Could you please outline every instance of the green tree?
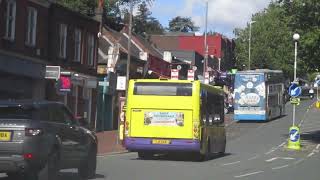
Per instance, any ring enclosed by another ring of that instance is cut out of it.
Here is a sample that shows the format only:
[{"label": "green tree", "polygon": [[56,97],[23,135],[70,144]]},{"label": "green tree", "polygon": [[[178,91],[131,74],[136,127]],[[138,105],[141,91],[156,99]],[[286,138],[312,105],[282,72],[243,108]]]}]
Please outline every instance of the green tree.
[{"label": "green tree", "polygon": [[300,34],[299,47],[299,58],[303,63],[305,70],[311,72],[320,67],[320,63],[319,59],[320,53],[320,31],[319,27],[320,23],[320,0],[297,0],[293,1],[285,0],[281,0],[280,3],[287,13],[290,18],[290,22],[289,24],[292,31]]},{"label": "green tree", "polygon": [[[251,49],[251,69],[259,68],[282,69],[289,78],[293,73],[293,50],[292,33],[289,28],[288,23],[289,19],[285,15],[285,11],[276,3],[271,3],[266,10],[260,12],[253,15],[252,20],[256,21],[252,26]],[[236,52],[237,66],[241,69],[245,64],[248,68],[248,51],[249,23],[245,29],[235,29],[236,41]]]},{"label": "green tree", "polygon": [[169,22],[169,26],[168,30],[171,32],[194,32],[199,30],[199,27],[195,26],[194,22],[192,21],[190,17],[184,17],[178,16],[174,18]]},{"label": "green tree", "polygon": [[145,34],[163,34],[164,29],[163,28],[161,24],[160,24],[158,20],[151,16],[152,13],[149,10],[147,6],[146,2],[142,2],[139,6],[138,9],[138,13],[134,18],[134,26],[133,28],[135,33],[145,36]]},{"label": "green tree", "polygon": [[64,6],[81,13],[89,16],[93,16],[95,13],[95,9],[97,5],[97,3],[93,0],[57,0],[58,3]]}]

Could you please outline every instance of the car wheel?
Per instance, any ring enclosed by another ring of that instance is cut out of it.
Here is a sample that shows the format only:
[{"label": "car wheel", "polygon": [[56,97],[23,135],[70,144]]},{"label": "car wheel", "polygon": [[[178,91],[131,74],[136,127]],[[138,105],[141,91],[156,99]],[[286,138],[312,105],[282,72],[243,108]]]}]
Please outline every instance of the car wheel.
[{"label": "car wheel", "polygon": [[96,157],[97,153],[96,148],[93,148],[89,151],[87,159],[84,162],[83,160],[83,164],[78,168],[78,172],[79,176],[83,179],[88,179],[93,178],[96,174],[96,165],[97,159]]}]

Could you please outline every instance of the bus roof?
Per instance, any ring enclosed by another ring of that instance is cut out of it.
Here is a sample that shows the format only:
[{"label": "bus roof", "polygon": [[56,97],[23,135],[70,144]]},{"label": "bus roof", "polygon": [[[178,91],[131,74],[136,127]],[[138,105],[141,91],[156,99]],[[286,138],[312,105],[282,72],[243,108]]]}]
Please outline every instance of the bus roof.
[{"label": "bus roof", "polygon": [[246,74],[251,73],[283,73],[282,70],[277,70],[263,69],[254,69],[256,70],[252,70],[240,71],[236,72],[238,73],[242,73]]},{"label": "bus roof", "polygon": [[196,81],[192,80],[179,80],[163,79],[133,79],[129,81],[140,82],[163,82],[178,83],[191,83]]},{"label": "bus roof", "polygon": [[133,79],[129,81],[140,82],[153,82],[158,83],[162,82],[177,83],[192,83],[199,82],[201,87],[213,93],[224,95],[222,94],[224,93],[223,89],[209,84],[205,84],[203,83],[199,80],[179,80],[163,79]]}]

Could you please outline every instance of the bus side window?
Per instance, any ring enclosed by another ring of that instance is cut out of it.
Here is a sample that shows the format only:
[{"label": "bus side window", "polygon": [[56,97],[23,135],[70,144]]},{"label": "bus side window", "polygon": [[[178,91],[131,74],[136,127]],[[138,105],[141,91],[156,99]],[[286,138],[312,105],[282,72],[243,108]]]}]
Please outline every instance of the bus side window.
[{"label": "bus side window", "polygon": [[201,108],[200,106],[201,114],[201,119],[203,124],[206,125],[207,123],[207,104],[208,106],[207,101],[207,96],[205,92],[203,91],[201,94],[201,101],[200,99],[201,103]]},{"label": "bus side window", "polygon": [[211,125],[216,124],[220,124],[224,122],[224,97],[217,95],[209,93],[208,96],[208,103],[207,108],[208,108],[209,124]]}]

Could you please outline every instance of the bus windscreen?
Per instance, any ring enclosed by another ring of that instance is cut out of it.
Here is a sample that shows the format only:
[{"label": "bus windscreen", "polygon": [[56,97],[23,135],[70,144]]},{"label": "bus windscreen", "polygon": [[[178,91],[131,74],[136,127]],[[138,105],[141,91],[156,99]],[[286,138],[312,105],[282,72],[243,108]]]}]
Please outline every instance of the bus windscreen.
[{"label": "bus windscreen", "polygon": [[136,82],[134,86],[134,95],[145,95],[164,96],[192,96],[192,84],[190,83],[163,83],[143,82]]}]

